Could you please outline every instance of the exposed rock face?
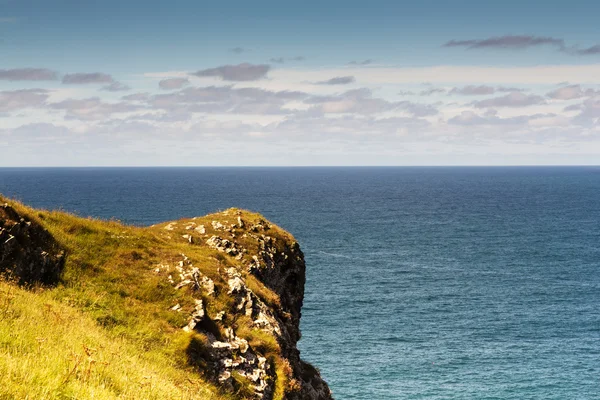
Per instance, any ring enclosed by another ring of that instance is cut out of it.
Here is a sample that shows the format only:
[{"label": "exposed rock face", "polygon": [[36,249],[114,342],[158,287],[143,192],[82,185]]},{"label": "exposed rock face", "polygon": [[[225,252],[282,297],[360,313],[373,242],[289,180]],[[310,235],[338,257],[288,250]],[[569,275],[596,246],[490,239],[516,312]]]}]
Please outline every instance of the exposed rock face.
[{"label": "exposed rock face", "polygon": [[8,272],[21,283],[37,283],[52,284],[57,282],[63,269],[65,253],[58,246],[50,234],[36,223],[23,217],[13,208],[7,204],[2,204],[0,208],[0,273]]},{"label": "exposed rock face", "polygon": [[253,257],[254,262],[250,267],[250,271],[268,287],[278,294],[281,300],[281,309],[277,317],[283,323],[285,335],[280,336],[285,340],[280,340],[283,353],[288,360],[293,370],[293,374],[300,385],[300,390],[287,396],[288,399],[331,399],[331,393],[329,388],[315,368],[301,360],[296,345],[301,336],[299,327],[304,294],[305,276],[306,267],[303,254],[297,242],[289,243],[281,243],[279,247],[275,244],[276,239],[262,235],[256,238],[259,244],[260,251],[257,257]]},{"label": "exposed rock face", "polygon": [[[264,219],[253,225],[243,221],[242,213],[234,211],[232,216],[237,223],[227,225],[220,221],[211,221],[212,232],[196,229],[194,235],[202,232],[203,236],[192,238],[191,245],[207,246],[230,258],[231,266],[223,268],[220,273],[226,285],[222,287],[233,300],[232,306],[226,310],[221,310],[212,315],[207,312],[201,297],[210,302],[216,291],[214,282],[198,273],[197,269],[185,255],[174,267],[162,265],[158,268],[168,273],[168,280],[177,288],[189,287],[197,290],[196,308],[189,315],[189,323],[183,328],[203,333],[208,339],[207,345],[202,352],[198,351],[191,356],[210,360],[210,366],[215,378],[225,387],[232,386],[234,375],[241,376],[250,382],[255,398],[269,400],[274,397],[277,372],[262,349],[256,348],[245,339],[241,338],[230,324],[239,317],[250,318],[255,329],[265,332],[276,339],[288,378],[285,399],[300,400],[325,400],[332,399],[330,390],[315,368],[301,360],[296,345],[301,336],[299,326],[303,301],[306,269],[303,254],[297,242],[285,238],[270,236],[271,226]],[[265,299],[249,287],[248,278],[251,274],[278,296],[278,305],[267,304]],[[217,322],[225,330],[224,334],[212,326]],[[177,229],[171,222],[167,227]]]},{"label": "exposed rock face", "polygon": [[[208,377],[241,397],[265,400],[281,399],[300,400],[332,400],[331,391],[315,368],[301,360],[297,345],[300,335],[299,325],[303,300],[306,268],[302,251],[290,235],[256,215],[235,210],[230,210],[214,216],[218,221],[195,218],[191,220],[170,222],[155,230],[165,241],[160,243],[170,250],[159,265],[144,266],[143,273],[157,274],[162,282],[168,282],[177,294],[169,312],[178,313],[186,318],[181,329],[189,333],[190,343],[187,347],[187,358]],[[63,269],[65,254],[50,233],[33,220],[21,215],[11,205],[0,205],[0,273],[8,271],[22,283],[57,283]]]}]

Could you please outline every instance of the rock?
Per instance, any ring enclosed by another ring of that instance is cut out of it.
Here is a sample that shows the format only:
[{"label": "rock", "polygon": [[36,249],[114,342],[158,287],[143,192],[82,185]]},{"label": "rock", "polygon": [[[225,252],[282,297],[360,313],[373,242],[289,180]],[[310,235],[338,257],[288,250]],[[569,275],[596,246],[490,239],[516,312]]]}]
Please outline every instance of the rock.
[{"label": "rock", "polygon": [[185,331],[192,331],[196,326],[198,324],[204,320],[206,314],[203,302],[200,298],[194,301],[196,305],[194,310],[191,315],[191,318],[187,326],[183,328]]},{"label": "rock", "polygon": [[36,223],[21,215],[13,208],[7,204],[3,204],[0,208],[0,273],[9,273],[22,284],[31,283],[53,284],[57,282],[63,269],[65,260],[65,252],[48,232]]},{"label": "rock", "polygon": [[215,321],[222,321],[224,319],[225,315],[225,311],[220,311],[214,318]]},{"label": "rock", "polygon": [[218,230],[223,229],[224,227],[224,225],[217,221],[212,221],[211,226],[212,224],[213,229]]},{"label": "rock", "polygon": [[[275,384],[278,379],[273,362],[267,359],[268,352],[258,344],[255,349],[244,337],[240,337],[236,331],[241,316],[245,322],[243,327],[261,331],[275,339],[277,344],[278,359],[283,365],[288,382],[284,400],[332,400],[331,393],[317,370],[301,360],[297,345],[300,335],[299,323],[304,292],[305,274],[304,258],[297,243],[289,240],[265,220],[259,220],[254,223],[243,220],[243,213],[237,211],[237,224],[231,224],[220,219],[211,221],[212,229],[221,233],[212,235],[204,241],[208,247],[232,258],[211,257],[217,264],[216,272],[221,276],[214,281],[202,273],[185,254],[171,265],[160,264],[152,271],[165,277],[175,288],[183,290],[178,296],[190,296],[187,301],[193,301],[194,306],[183,329],[202,333],[204,338],[203,351],[191,354],[198,358],[197,365],[208,365],[207,375],[220,384],[223,390],[237,391],[237,376],[247,380],[253,393],[249,398],[259,400],[272,400],[275,392]],[[249,273],[277,296],[276,301],[269,297],[264,299],[265,293],[251,290],[258,283],[248,286]],[[182,223],[188,232],[181,236],[188,241],[196,232],[207,237],[204,225],[193,225],[187,221]],[[218,296],[220,302],[225,293],[230,297],[224,310],[215,312],[211,300]],[[189,309],[189,303],[175,304],[171,309],[176,312]],[[216,314],[212,320],[207,312]]]},{"label": "rock", "polygon": [[227,293],[231,294],[234,294],[241,293],[245,287],[243,282],[240,277],[235,277],[233,278],[228,280],[229,292]]},{"label": "rock", "polygon": [[164,227],[164,229],[169,231],[173,231],[176,226],[176,223],[173,222],[168,224]]},{"label": "rock", "polygon": [[243,256],[243,248],[234,242],[227,239],[224,239],[218,236],[213,235],[205,242],[208,246],[226,254],[233,256]]},{"label": "rock", "polygon": [[[193,286],[193,290],[200,290],[208,296],[213,296],[215,293],[215,285],[213,280],[202,274],[198,268],[194,267],[190,260],[183,253],[182,255],[183,259],[176,264],[175,268],[179,273],[179,282],[175,283],[172,275],[168,274],[168,281],[177,289],[181,289],[187,286]],[[170,266],[161,264],[156,269],[155,267],[154,272],[159,273],[165,271],[169,272]]]}]

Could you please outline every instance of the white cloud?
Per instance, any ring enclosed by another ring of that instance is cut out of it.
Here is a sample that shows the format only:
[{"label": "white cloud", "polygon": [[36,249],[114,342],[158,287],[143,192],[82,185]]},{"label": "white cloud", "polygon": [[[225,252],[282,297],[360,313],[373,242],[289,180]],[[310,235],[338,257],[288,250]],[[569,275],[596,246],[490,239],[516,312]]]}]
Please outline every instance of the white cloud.
[{"label": "white cloud", "polygon": [[525,85],[548,84],[554,84],[565,81],[580,83],[597,83],[600,72],[600,64],[589,64],[587,65],[557,65],[526,67],[496,67],[474,66],[443,66],[421,67],[394,67],[390,66],[366,67],[351,66],[343,68],[323,68],[312,70],[305,69],[279,68],[271,71],[270,75],[273,80],[279,80],[288,82],[319,81],[328,79],[332,76],[352,75],[363,85],[404,84],[411,84],[421,82],[476,85],[480,84]]},{"label": "white cloud", "polygon": [[164,79],[159,82],[159,87],[164,90],[169,90],[180,89],[190,84],[190,83],[189,79],[185,78],[167,78],[169,79]]},{"label": "white cloud", "polygon": [[545,100],[541,96],[524,94],[520,92],[513,92],[504,96],[478,101],[474,103],[474,106],[478,108],[501,107],[524,107],[528,106],[541,104],[545,104]]},{"label": "white cloud", "polygon": [[45,103],[49,96],[48,91],[41,89],[22,89],[24,90],[4,91],[0,91],[0,112],[4,113],[32,107],[42,107]]},{"label": "white cloud", "polygon": [[561,87],[547,94],[547,96],[553,99],[560,100],[569,100],[576,99],[584,97],[590,97],[595,95],[600,94],[600,91],[589,88],[585,90],[579,85],[571,85],[569,86]]},{"label": "white cloud", "polygon": [[[193,149],[209,148],[226,154],[232,143],[259,157],[268,149],[283,154],[298,143],[323,154],[359,154],[409,154],[411,149],[422,154],[457,154],[465,148],[495,150],[494,146],[554,146],[560,142],[565,147],[600,139],[600,109],[597,91],[577,84],[556,88],[557,81],[582,82],[590,71],[600,72],[599,66],[567,66],[522,68],[452,67],[399,68],[357,64],[341,68],[302,69],[286,68],[243,71],[234,65],[201,70],[201,79],[183,71],[144,74],[131,83],[140,91],[122,96],[86,83],[104,83],[103,88],[125,89],[125,84],[104,73],[79,74],[66,80],[82,85],[44,85],[50,89],[25,89],[0,92],[0,114],[5,129],[0,131],[0,139],[11,142],[16,134],[31,138],[37,134],[77,145],[95,146],[101,142],[115,142],[116,147],[125,150],[140,145],[140,152],[151,154],[150,143],[160,143],[165,148],[177,148],[186,154]],[[356,81],[361,83],[361,88],[349,90],[343,84]],[[400,95],[420,96],[419,101],[405,101]],[[211,153],[204,153],[207,160],[215,160]],[[561,102],[582,99],[576,104]],[[420,82],[432,82],[426,88]],[[550,77],[542,75],[551,70]]]},{"label": "white cloud", "polygon": [[50,108],[58,110],[65,110],[65,119],[72,119],[92,121],[101,120],[105,120],[109,118],[114,114],[126,113],[138,110],[142,107],[125,102],[115,103],[108,103],[104,102],[98,97],[82,99],[70,99],[55,103],[48,104]]}]

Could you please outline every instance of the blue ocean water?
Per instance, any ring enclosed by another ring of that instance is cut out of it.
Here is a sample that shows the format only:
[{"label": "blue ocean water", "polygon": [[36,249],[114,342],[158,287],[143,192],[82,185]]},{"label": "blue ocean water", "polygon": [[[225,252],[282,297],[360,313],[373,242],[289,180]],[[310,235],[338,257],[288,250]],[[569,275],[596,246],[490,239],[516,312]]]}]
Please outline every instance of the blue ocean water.
[{"label": "blue ocean water", "polygon": [[452,168],[244,168],[96,169],[0,169],[0,192],[37,207],[65,209],[86,216],[119,219],[130,224],[148,225],[161,221],[204,214],[234,206],[258,211],[295,235],[305,252],[308,271],[300,347],[303,357],[318,366],[338,399],[600,399],[600,167]]}]

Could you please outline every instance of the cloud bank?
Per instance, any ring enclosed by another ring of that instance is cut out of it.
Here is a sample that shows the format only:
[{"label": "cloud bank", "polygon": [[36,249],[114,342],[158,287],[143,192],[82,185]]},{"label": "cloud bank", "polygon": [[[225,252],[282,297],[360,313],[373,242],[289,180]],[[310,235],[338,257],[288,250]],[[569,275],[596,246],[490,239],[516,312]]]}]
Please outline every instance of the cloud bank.
[{"label": "cloud bank", "polygon": [[218,77],[225,81],[253,81],[265,78],[270,69],[270,66],[265,64],[258,64],[258,65],[246,63],[235,65],[225,65],[214,68],[212,68],[201,70],[190,74],[197,77]]},{"label": "cloud bank", "polygon": [[58,79],[58,73],[52,70],[44,68],[19,68],[17,69],[0,69],[0,80],[17,81],[52,81]]}]

